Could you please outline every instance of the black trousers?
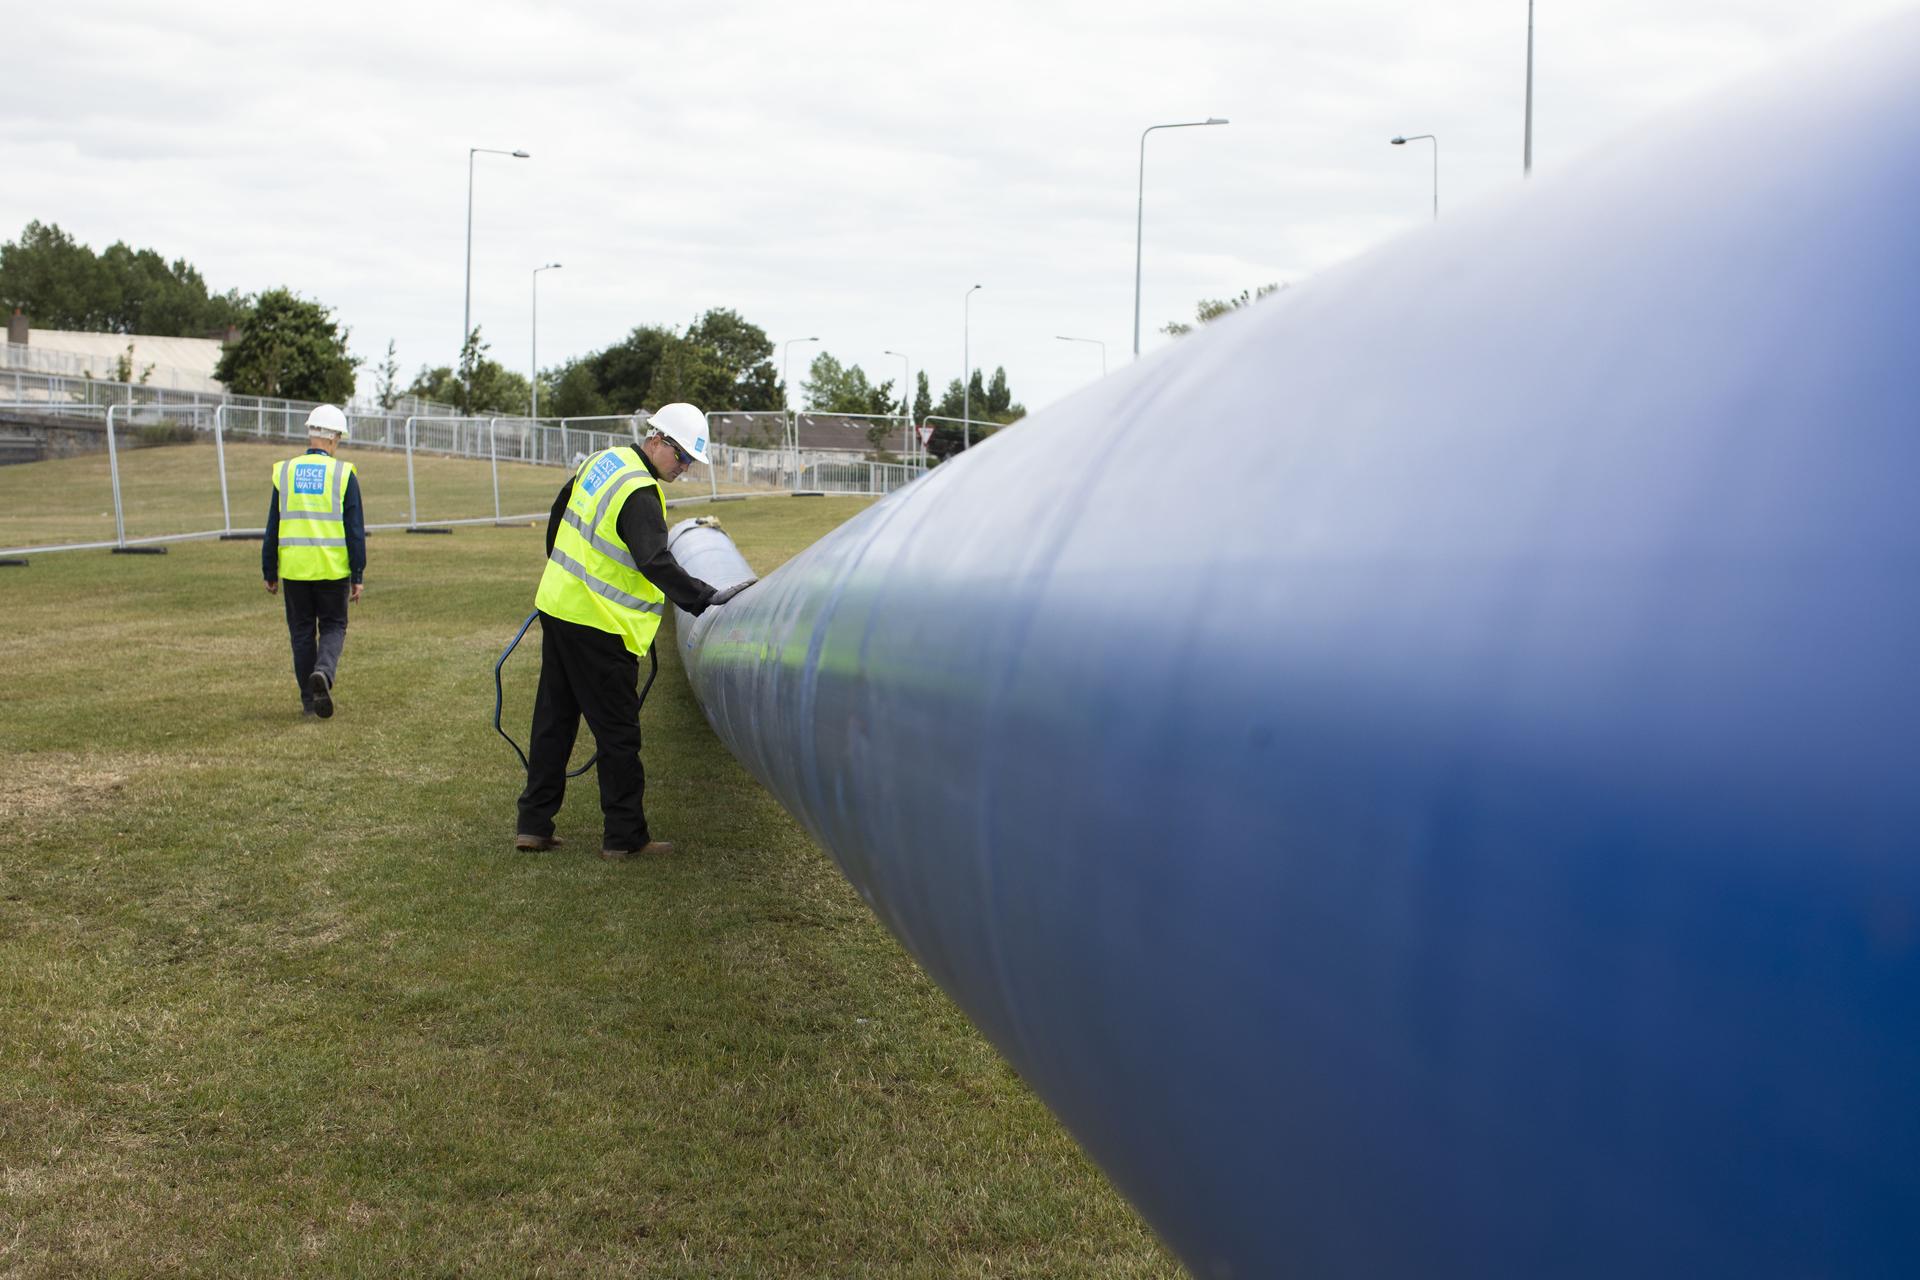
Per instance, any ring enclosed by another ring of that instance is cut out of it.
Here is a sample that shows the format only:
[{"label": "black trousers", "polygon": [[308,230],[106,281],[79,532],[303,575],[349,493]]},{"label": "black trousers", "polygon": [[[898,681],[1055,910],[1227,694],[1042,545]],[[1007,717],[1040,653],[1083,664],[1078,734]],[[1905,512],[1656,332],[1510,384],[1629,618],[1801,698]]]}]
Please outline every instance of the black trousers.
[{"label": "black trousers", "polygon": [[297,580],[282,578],[281,589],[292,647],[293,665],[303,706],[311,706],[311,698],[307,691],[308,677],[316,670],[324,672],[330,683],[335,682],[348,622],[349,579],[323,580]]},{"label": "black trousers", "polygon": [[651,839],[643,808],[644,774],[640,759],[638,661],[617,635],[541,614],[541,669],[530,735],[528,782],[518,804],[518,833],[550,837],[565,794],[567,766],[581,718],[585,719],[600,752],[597,769],[604,824],[603,847],[624,849],[641,848]]}]

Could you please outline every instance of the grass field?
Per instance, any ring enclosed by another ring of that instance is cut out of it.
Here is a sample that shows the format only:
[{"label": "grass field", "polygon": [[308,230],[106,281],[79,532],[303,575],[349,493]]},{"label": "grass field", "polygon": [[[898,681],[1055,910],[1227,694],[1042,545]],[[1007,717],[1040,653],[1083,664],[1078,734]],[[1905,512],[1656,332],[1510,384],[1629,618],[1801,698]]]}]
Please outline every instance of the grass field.
[{"label": "grass field", "polygon": [[[0,1144],[0,1273],[10,1277],[159,1275],[1172,1276],[1178,1268],[1040,1105],[875,922],[821,852],[716,743],[691,700],[669,643],[644,718],[652,826],[679,846],[671,860],[616,866],[596,859],[600,823],[591,776],[575,782],[558,827],[568,846],[544,856],[510,851],[520,767],[491,729],[491,661],[527,611],[542,555],[539,530],[483,527],[440,538],[374,535],[366,598],[354,607],[334,720],[300,720],[279,602],[257,580],[257,543],[181,543],[164,558],[66,552],[0,576]],[[765,573],[865,504],[854,499],[769,500],[718,509],[750,560]],[[0,474],[0,512],[33,492],[64,508],[82,468],[46,462]],[[513,729],[524,736],[533,644],[515,659]],[[366,460],[375,503],[391,504],[390,483]]]},{"label": "grass field", "polygon": [[[111,541],[115,536],[109,459],[104,452],[26,466],[0,467],[0,548]],[[219,455],[209,437],[187,443],[120,451],[122,504],[129,539],[222,529]],[[493,475],[488,463],[419,452],[414,457],[414,499],[421,523],[494,516]],[[299,449],[293,444],[228,442],[223,449],[233,527],[258,529],[264,524],[271,494],[270,468]],[[405,453],[355,448],[350,441],[341,454],[359,470],[368,524],[406,523],[411,519]],[[566,474],[559,468],[501,461],[498,467],[501,514],[546,513]],[[697,468],[668,491],[672,497],[708,493],[705,469]],[[720,492],[740,492],[742,486],[722,484]]]}]

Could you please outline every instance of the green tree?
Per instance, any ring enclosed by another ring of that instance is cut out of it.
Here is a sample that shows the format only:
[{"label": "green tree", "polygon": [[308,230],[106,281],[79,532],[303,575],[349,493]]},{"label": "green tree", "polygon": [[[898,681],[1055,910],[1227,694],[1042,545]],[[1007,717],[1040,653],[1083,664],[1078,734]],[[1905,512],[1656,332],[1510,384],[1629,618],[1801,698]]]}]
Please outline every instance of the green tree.
[{"label": "green tree", "polygon": [[[933,415],[960,420],[970,414],[976,441],[989,433],[982,424],[1005,425],[1025,416],[1025,407],[1013,400],[1007,375],[1002,367],[996,369],[991,385],[986,383],[980,370],[973,371],[969,395],[958,378],[951,380],[942,399],[930,409]],[[953,427],[954,437],[952,449],[957,450],[964,429],[956,423]],[[938,434],[930,448],[936,450],[941,438]],[[916,420],[923,420],[928,415],[918,414]],[[935,424],[943,431],[946,424]]]},{"label": "green tree", "polygon": [[[135,344],[130,341],[123,352],[115,357],[115,380],[122,383],[135,383]],[[147,385],[157,365],[150,362],[141,371],[137,381],[141,385]]]},{"label": "green tree", "polygon": [[244,322],[253,304],[235,291],[212,296],[199,272],[182,258],[169,263],[153,249],[136,250],[119,241],[98,255],[53,224],[28,223],[18,241],[0,244],[0,306],[22,308],[37,325],[50,328],[160,336],[206,336]]},{"label": "green tree", "polygon": [[655,369],[666,346],[676,336],[672,330],[663,326],[644,325],[635,328],[624,340],[588,357],[585,363],[593,375],[595,389],[610,413],[630,413],[646,406],[646,398],[651,387]]},{"label": "green tree", "polygon": [[591,369],[586,361],[573,360],[547,373],[553,389],[547,399],[549,415],[557,417],[589,417],[606,416],[612,412],[607,402],[600,394]]},{"label": "green tree", "polygon": [[261,294],[238,339],[225,348],[213,376],[237,394],[337,403],[343,403],[353,395],[358,359],[347,352],[348,332],[335,324],[330,309],[318,302],[303,299],[283,287]]},{"label": "green tree", "polygon": [[662,343],[644,403],[651,410],[673,402],[687,402],[702,407],[725,407],[731,398],[735,381],[732,371],[724,366],[718,353],[711,347],[694,339],[690,330],[687,336],[670,334]]},{"label": "green tree", "polygon": [[887,415],[894,411],[893,380],[874,385],[860,365],[844,366],[828,352],[822,351],[811,362],[808,379],[801,384],[808,410],[827,413]]},{"label": "green tree", "polygon": [[774,346],[763,330],[730,309],[710,309],[686,332],[685,340],[707,350],[706,361],[725,373],[730,383],[724,393],[697,403],[710,410],[771,410],[780,408],[778,375],[772,360]]},{"label": "green tree", "polygon": [[914,396],[912,410],[912,417],[915,423],[923,422],[932,412],[932,402],[929,389],[929,384],[926,372],[922,370],[917,373],[917,389]]},{"label": "green tree", "polygon": [[[1196,323],[1205,324],[1231,312],[1249,306],[1253,302],[1286,288],[1283,283],[1267,283],[1250,292],[1244,289],[1238,296],[1222,299],[1203,299],[1196,304]],[[1196,325],[1174,321],[1162,326],[1161,332],[1174,336],[1181,336],[1192,331]]]},{"label": "green tree", "polygon": [[200,273],[182,258],[169,263],[152,249],[134,250],[118,241],[100,255],[100,263],[111,284],[115,301],[106,325],[113,332],[159,336],[200,336],[221,332],[244,321],[248,304],[234,292],[224,296],[211,295]]},{"label": "green tree", "polygon": [[965,389],[961,381],[957,378],[950,381],[941,399],[931,412],[936,416],[954,418],[961,418],[963,411]]},{"label": "green tree", "polygon": [[107,319],[114,307],[113,284],[91,249],[79,243],[56,225],[30,221],[18,240],[0,245],[0,308],[22,308],[36,325],[56,329],[108,331]]},{"label": "green tree", "polygon": [[553,414],[570,417],[628,413],[677,401],[687,401],[709,411],[779,409],[783,393],[772,358],[774,348],[763,330],[729,308],[711,308],[681,332],[663,325],[636,326],[622,342],[543,371],[543,386],[550,383],[554,390],[542,396]]},{"label": "green tree", "polygon": [[481,338],[481,330],[476,326],[463,346],[458,370],[445,366],[434,368],[423,367],[405,394],[450,405],[463,414],[475,416],[517,416],[526,413],[530,400],[530,386],[525,376],[509,370],[485,355],[491,346]]},{"label": "green tree", "polygon": [[1012,406],[1011,394],[1005,369],[1001,366],[996,369],[986,392],[986,410],[991,417],[1005,414]]},{"label": "green tree", "polygon": [[384,360],[377,368],[378,377],[376,394],[377,402],[383,411],[391,412],[399,402],[400,394],[397,383],[398,375],[397,348],[395,340],[390,339]]},{"label": "green tree", "polygon": [[461,393],[460,382],[453,368],[449,366],[428,367],[423,364],[403,394],[407,396],[444,405],[456,407]]},{"label": "green tree", "polygon": [[457,370],[458,383],[452,403],[462,414],[473,415],[484,391],[485,382],[482,365],[488,363],[485,354],[491,345],[481,340],[481,326],[475,326],[465,339],[459,354]]}]

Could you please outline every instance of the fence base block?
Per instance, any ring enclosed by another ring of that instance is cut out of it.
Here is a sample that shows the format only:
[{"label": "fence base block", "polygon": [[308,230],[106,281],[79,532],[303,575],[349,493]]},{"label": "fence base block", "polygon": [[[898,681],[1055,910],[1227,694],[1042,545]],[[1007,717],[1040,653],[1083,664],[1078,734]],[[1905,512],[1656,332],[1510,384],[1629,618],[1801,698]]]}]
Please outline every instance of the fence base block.
[{"label": "fence base block", "polygon": [[168,548],[164,546],[146,546],[117,546],[110,549],[113,555],[164,555],[168,553]]},{"label": "fence base block", "polygon": [[264,539],[264,531],[237,531],[220,534],[219,541],[260,541]]},{"label": "fence base block", "polygon": [[29,561],[24,558],[0,558],[0,567],[28,567]]},{"label": "fence base block", "polygon": [[449,527],[409,526],[404,532],[411,534],[430,534],[449,535],[454,531]]}]

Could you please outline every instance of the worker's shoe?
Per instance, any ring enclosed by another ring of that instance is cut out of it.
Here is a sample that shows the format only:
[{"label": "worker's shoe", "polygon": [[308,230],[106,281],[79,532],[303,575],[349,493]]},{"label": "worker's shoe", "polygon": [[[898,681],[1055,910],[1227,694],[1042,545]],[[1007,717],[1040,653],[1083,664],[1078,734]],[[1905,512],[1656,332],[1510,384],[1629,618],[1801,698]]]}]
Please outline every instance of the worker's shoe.
[{"label": "worker's shoe", "polygon": [[556,835],[543,836],[525,833],[520,833],[515,836],[514,847],[517,851],[534,852],[542,852],[551,850],[564,844],[564,840]]},{"label": "worker's shoe", "polygon": [[628,861],[667,855],[672,853],[674,847],[671,842],[651,841],[638,848],[622,848],[603,847],[600,853],[600,858],[611,861]]},{"label": "worker's shoe", "polygon": [[328,718],[332,716],[334,708],[331,696],[331,681],[324,672],[316,670],[309,675],[307,685],[314,712],[319,718]]}]

